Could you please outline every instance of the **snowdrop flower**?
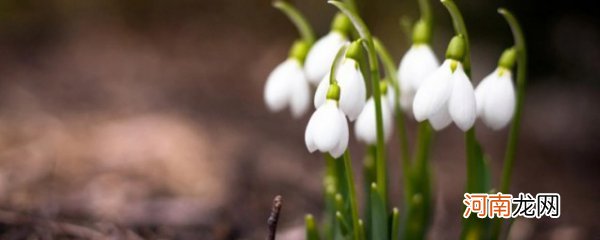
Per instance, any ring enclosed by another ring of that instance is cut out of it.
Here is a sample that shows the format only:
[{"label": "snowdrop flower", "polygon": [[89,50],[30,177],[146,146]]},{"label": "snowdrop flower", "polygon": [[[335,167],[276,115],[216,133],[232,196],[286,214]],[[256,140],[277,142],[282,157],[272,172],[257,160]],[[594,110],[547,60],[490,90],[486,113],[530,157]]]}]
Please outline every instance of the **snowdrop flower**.
[{"label": "snowdrop flower", "polygon": [[473,87],[468,77],[465,73],[462,65],[460,61],[463,57],[465,44],[462,36],[455,36],[451,41],[448,48],[447,57],[442,66],[426,78],[416,93],[413,104],[413,111],[416,121],[423,121],[428,119],[435,130],[440,130],[446,127],[453,121],[462,131],[466,131],[472,127],[476,118],[476,102]]},{"label": "snowdrop flower", "polygon": [[514,114],[516,100],[514,86],[513,86],[511,69],[515,58],[516,53],[514,49],[509,49],[504,52],[500,60],[498,68],[480,82],[475,91],[477,102],[477,113],[486,125],[494,130],[498,130],[504,128],[511,120]]},{"label": "snowdrop flower", "polygon": [[309,121],[305,133],[305,143],[309,152],[313,152],[317,150],[321,152],[327,153],[336,158],[340,157],[345,151],[348,145],[349,137],[348,123],[343,112],[338,106],[338,101],[340,89],[337,84],[332,84],[328,90],[326,102],[322,105],[314,112]]},{"label": "snowdrop flower", "polygon": [[308,53],[305,64],[305,71],[308,79],[312,84],[317,85],[322,78],[327,74],[338,50],[343,45],[349,43],[347,36],[347,33],[351,27],[350,20],[344,15],[340,13],[334,19],[332,25],[332,29],[328,34],[316,41],[314,45]]},{"label": "snowdrop flower", "polygon": [[306,54],[308,46],[303,42],[296,42],[292,48],[289,58],[275,68],[270,74],[267,80],[264,91],[264,99],[269,110],[276,112],[280,111],[289,105],[293,117],[298,117],[304,114],[307,110],[310,104],[310,88],[302,68],[302,50]]},{"label": "snowdrop flower", "polygon": [[403,57],[399,65],[398,76],[401,91],[400,100],[401,107],[406,111],[410,111],[413,103],[414,96],[419,88],[424,79],[438,68],[440,64],[428,42],[428,37],[424,36],[426,29],[422,29],[427,26],[421,21],[415,25],[415,29],[413,35],[413,44]]},{"label": "snowdrop flower", "polygon": [[[366,88],[365,81],[357,61],[356,60],[362,49],[359,40],[351,44],[346,53],[346,56],[336,71],[336,76],[335,78],[341,90],[339,101],[339,107],[346,115],[350,121],[354,121],[361,112],[366,102]],[[318,108],[326,102],[326,96],[330,81],[330,72],[322,79],[317,88],[314,99],[315,108]]]},{"label": "snowdrop flower", "polygon": [[[357,139],[367,144],[375,144],[377,141],[377,134],[375,110],[375,102],[373,97],[370,97],[355,123],[354,128]],[[386,82],[381,82],[382,90],[381,103],[382,117],[384,141],[388,142],[393,130],[393,109],[388,96],[393,93],[393,89],[386,89]]]}]

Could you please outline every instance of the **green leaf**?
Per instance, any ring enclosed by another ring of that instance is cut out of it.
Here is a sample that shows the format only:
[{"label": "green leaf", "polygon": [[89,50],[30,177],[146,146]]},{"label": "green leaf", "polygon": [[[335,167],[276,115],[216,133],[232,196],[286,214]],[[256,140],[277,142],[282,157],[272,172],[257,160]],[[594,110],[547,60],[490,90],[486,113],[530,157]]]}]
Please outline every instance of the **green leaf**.
[{"label": "green leaf", "polygon": [[292,5],[282,0],[278,0],[273,3],[274,7],[280,10],[287,15],[290,20],[294,23],[303,39],[307,44],[312,45],[315,40],[315,36],[314,32],[312,28],[304,16]]},{"label": "green leaf", "polygon": [[371,224],[372,222],[371,231],[372,240],[387,239],[388,235],[388,218],[387,214],[385,210],[385,203],[380,193],[376,183],[371,183],[371,193],[370,197],[371,203]]},{"label": "green leaf", "polygon": [[316,226],[314,218],[312,215],[308,214],[305,218],[306,230],[306,239],[309,240],[320,240],[320,239]]},{"label": "green leaf", "polygon": [[347,238],[349,238],[349,236],[351,233],[350,227],[348,223],[340,211],[336,212],[336,219],[338,224],[337,224],[340,229],[343,236]]},{"label": "green leaf", "polygon": [[392,211],[390,225],[391,223],[391,230],[389,239],[395,240],[398,239],[399,233],[399,212],[398,208],[394,207]]}]

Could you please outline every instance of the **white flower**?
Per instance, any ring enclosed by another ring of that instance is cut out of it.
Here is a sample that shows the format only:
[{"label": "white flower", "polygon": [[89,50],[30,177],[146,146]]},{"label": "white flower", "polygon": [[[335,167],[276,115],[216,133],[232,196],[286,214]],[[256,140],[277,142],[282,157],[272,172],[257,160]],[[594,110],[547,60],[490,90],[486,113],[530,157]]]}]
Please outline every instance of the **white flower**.
[{"label": "white flower", "polygon": [[403,57],[399,65],[398,76],[400,83],[401,94],[400,101],[402,108],[406,111],[410,111],[414,97],[414,96],[422,83],[428,75],[434,72],[439,66],[439,62],[430,46],[427,44],[413,44]]},{"label": "white flower", "polygon": [[[354,121],[357,118],[364,106],[366,101],[366,90],[365,81],[357,62],[351,58],[345,58],[337,70],[336,79],[340,89],[340,94],[339,105],[350,121]],[[326,100],[326,96],[329,85],[329,74],[327,74],[320,82],[315,94],[314,101],[315,108],[319,108]]]},{"label": "white flower", "polygon": [[511,120],[514,114],[515,104],[515,92],[512,80],[512,74],[510,70],[505,68],[497,68],[495,71],[486,77],[480,82],[475,91],[477,102],[477,111],[478,115],[488,127],[497,130],[504,128]]},{"label": "white flower", "polygon": [[[453,121],[461,130],[466,131],[472,127],[476,118],[476,105],[475,96],[472,85],[465,73],[461,63],[454,60],[447,59],[436,71],[426,78],[416,93],[413,104],[413,110],[416,121],[429,120],[435,130],[440,130],[446,127]],[[456,68],[452,71],[452,64],[455,64]]]},{"label": "white flower", "polygon": [[264,99],[269,109],[275,112],[279,111],[289,105],[291,112],[294,117],[298,117],[304,114],[310,105],[310,87],[306,80],[301,64],[297,59],[290,58],[280,64],[272,71],[267,80],[264,91]]},{"label": "white flower", "polygon": [[[370,97],[358,118],[355,123],[354,128],[357,139],[367,144],[375,144],[377,140],[376,122],[375,109],[375,102],[373,97]],[[389,99],[385,96],[381,96],[381,100],[382,120],[383,125],[384,141],[388,141],[392,133],[393,129],[393,110],[387,99]]]},{"label": "white flower", "polygon": [[341,46],[349,42],[346,36],[337,31],[331,31],[331,32],[315,42],[315,43],[309,51],[305,61],[305,70],[308,81],[315,85],[327,74],[336,55]]},{"label": "white flower", "polygon": [[335,100],[328,100],[314,112],[309,121],[305,133],[305,141],[307,148],[311,153],[317,150],[321,152],[327,152],[335,158],[340,157],[345,151],[347,147],[349,139],[349,134],[348,125],[344,113],[339,109]]}]

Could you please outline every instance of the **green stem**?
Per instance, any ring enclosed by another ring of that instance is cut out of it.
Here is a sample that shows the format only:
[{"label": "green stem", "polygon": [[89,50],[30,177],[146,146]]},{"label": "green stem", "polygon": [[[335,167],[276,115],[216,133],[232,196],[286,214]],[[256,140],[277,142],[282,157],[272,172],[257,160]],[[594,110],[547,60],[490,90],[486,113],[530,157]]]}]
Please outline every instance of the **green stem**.
[{"label": "green stem", "polygon": [[339,64],[343,58],[348,47],[347,43],[346,45],[345,43],[338,51],[335,57],[330,70],[330,74],[329,78],[330,84],[331,84],[337,83],[336,76],[335,78],[336,74],[337,68]]},{"label": "green stem", "polygon": [[387,206],[387,176],[386,172],[387,168],[385,160],[385,151],[383,131],[382,111],[381,106],[381,94],[379,84],[380,77],[379,74],[378,61],[372,36],[363,20],[358,16],[343,3],[335,0],[330,0],[329,3],[335,6],[352,21],[354,27],[365,41],[368,57],[369,65],[371,72],[371,83],[375,105],[377,140],[377,184]]},{"label": "green stem", "polygon": [[418,2],[420,10],[421,16],[421,20],[423,20],[426,24],[430,32],[432,30],[433,20],[433,16],[431,12],[431,8],[429,2],[429,0],[419,0]]},{"label": "green stem", "polygon": [[418,128],[418,134],[417,150],[415,154],[414,170],[417,172],[422,180],[428,176],[424,175],[427,171],[427,166],[428,166],[427,162],[429,155],[429,148],[431,140],[432,135],[432,131],[430,126],[428,122],[420,122]]},{"label": "green stem", "polygon": [[[517,98],[515,114],[510,130],[504,158],[504,162],[501,180],[500,191],[504,193],[508,193],[510,188],[511,179],[517,144],[520,127],[520,123],[524,99],[527,70],[527,56],[525,38],[521,27],[519,23],[512,13],[502,7],[497,11],[504,17],[511,29],[513,36],[517,53]],[[497,240],[500,236],[503,219],[498,219],[494,224],[492,230],[492,236]]]},{"label": "green stem", "polygon": [[[465,52],[463,61],[463,65],[466,75],[471,79],[471,64],[470,47],[468,33],[462,16],[458,8],[455,3],[451,0],[441,0],[442,2],[449,12],[452,18],[454,27],[456,34],[459,34],[463,36],[465,43]],[[477,180],[472,178],[477,176],[475,165],[470,165],[476,163],[476,146],[475,131],[473,127],[465,133],[466,148],[467,166],[467,191],[475,190],[477,189],[469,189],[469,182],[474,182]]]},{"label": "green stem", "polygon": [[385,47],[380,40],[374,37],[374,42],[375,48],[378,53],[387,75],[390,80],[392,85],[394,89],[395,96],[394,103],[394,110],[396,113],[396,123],[400,140],[400,146],[402,161],[403,174],[406,180],[409,174],[408,171],[410,164],[410,154],[409,150],[408,141],[404,116],[400,107],[399,101],[401,92],[400,90],[399,81],[397,78],[396,66],[391,56]]},{"label": "green stem", "polygon": [[498,10],[506,19],[512,30],[515,43],[515,48],[517,51],[517,76],[516,80],[517,84],[517,100],[515,114],[510,131],[505,155],[503,172],[502,177],[501,191],[507,193],[509,190],[513,164],[516,152],[516,148],[518,140],[519,130],[523,104],[525,84],[526,83],[527,59],[525,39],[520,25],[514,16],[507,10],[502,8]]},{"label": "green stem", "polygon": [[356,13],[357,14],[359,14],[358,9],[358,7],[356,3],[356,0],[344,0],[344,1],[350,10]]},{"label": "green stem", "polygon": [[402,232],[403,239],[423,239],[426,234],[430,222],[431,210],[431,185],[429,165],[428,161],[430,146],[432,135],[432,130],[428,122],[420,122],[418,129],[418,139],[416,145],[416,151],[414,157],[414,163],[411,167],[405,185],[405,202],[407,207],[403,221]]},{"label": "green stem", "polygon": [[325,216],[325,235],[326,239],[333,239],[335,235],[335,225],[336,221],[335,216],[336,209],[335,204],[335,195],[338,190],[339,180],[337,178],[337,174],[336,163],[337,159],[328,154],[324,154],[326,162],[326,169],[324,181],[325,195],[325,209],[326,207]]},{"label": "green stem", "polygon": [[314,43],[315,39],[315,35],[313,30],[311,26],[304,16],[292,5],[282,0],[276,0],[273,4],[274,7],[284,12],[297,28],[301,36],[306,43],[310,45]]},{"label": "green stem", "polygon": [[[473,193],[486,193],[487,191],[485,182],[487,181],[484,171],[487,170],[482,154],[476,139],[475,129],[471,128],[465,133],[467,181],[466,192]],[[465,49],[463,61],[463,65],[466,75],[471,79],[471,60],[469,36],[461,12],[452,0],[440,0],[447,9],[452,17],[454,29],[457,35],[462,35],[465,42]],[[478,219],[472,216],[463,222],[463,229],[461,235],[461,239],[485,239],[489,238],[488,226],[489,222],[484,219]]]},{"label": "green stem", "polygon": [[360,235],[358,211],[356,192],[354,185],[354,180],[351,161],[350,156],[348,151],[346,151],[343,156],[344,163],[346,172],[346,179],[349,190],[349,199],[351,207],[351,212],[353,223],[354,239],[360,239]]}]

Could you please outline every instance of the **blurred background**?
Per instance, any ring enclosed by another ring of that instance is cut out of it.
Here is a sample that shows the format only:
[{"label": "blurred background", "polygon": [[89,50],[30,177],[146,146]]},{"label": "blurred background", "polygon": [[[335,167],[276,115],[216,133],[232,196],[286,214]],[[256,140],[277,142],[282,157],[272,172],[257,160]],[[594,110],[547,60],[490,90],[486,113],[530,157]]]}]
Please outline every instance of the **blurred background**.
[{"label": "blurred background", "polygon": [[[71,1],[67,0],[1,0],[0,5],[0,239],[105,238],[140,239],[262,239],[266,233],[266,222],[273,196],[283,194],[284,205],[279,227],[280,239],[302,239],[304,213],[319,214],[323,206],[321,179],[324,162],[318,154],[308,154],[302,136],[309,116],[294,120],[287,111],[275,114],[267,112],[261,96],[269,72],[287,57],[287,51],[297,34],[292,24],[266,0],[237,1],[145,0]],[[519,220],[515,222],[511,236],[516,239],[600,239],[598,175],[599,166],[600,120],[600,32],[598,9],[591,1],[492,1],[458,0],[469,30],[473,53],[473,77],[476,82],[492,71],[501,52],[512,44],[510,30],[496,9],[501,6],[511,9],[523,24],[529,47],[529,78],[518,151],[513,178],[512,193],[556,192],[562,195],[561,218]],[[456,127],[436,133],[432,158],[435,178],[436,209],[429,239],[456,239],[459,235],[465,172],[463,138]],[[373,33],[381,38],[398,61],[409,45],[398,22],[401,16],[418,17],[417,1],[359,0],[360,10]],[[494,132],[477,123],[478,137],[491,158],[497,187],[507,130]],[[335,9],[321,0],[292,1],[310,20],[319,35],[326,34]],[[441,4],[432,0],[436,23],[434,49],[440,58],[453,32],[449,16]],[[401,197],[398,141],[389,143],[392,199],[399,205]],[[350,140],[357,174],[364,146]],[[414,137],[416,122],[409,120],[409,136]]]}]

